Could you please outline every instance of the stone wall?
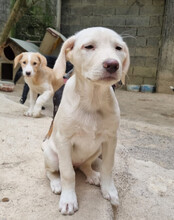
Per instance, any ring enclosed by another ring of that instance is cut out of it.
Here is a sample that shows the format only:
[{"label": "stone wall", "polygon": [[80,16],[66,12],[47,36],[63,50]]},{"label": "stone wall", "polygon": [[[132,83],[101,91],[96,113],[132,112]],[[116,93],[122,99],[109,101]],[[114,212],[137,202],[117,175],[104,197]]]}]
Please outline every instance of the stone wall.
[{"label": "stone wall", "polygon": [[174,51],[174,0],[166,0],[166,1],[163,26],[162,37],[162,44],[160,53],[159,58],[157,85],[157,92],[168,93],[172,93],[173,95],[173,92],[170,88],[170,86],[174,86],[174,55],[173,57]]},{"label": "stone wall", "polygon": [[0,0],[0,34],[4,25],[7,20],[8,16],[10,13],[10,4],[11,0]]},{"label": "stone wall", "polygon": [[152,84],[156,83],[157,75],[157,68],[161,36],[163,17],[165,0],[67,0],[62,2],[62,12],[61,31],[65,36],[69,36],[83,28],[94,26],[104,26],[113,29],[123,36],[129,47],[131,58],[131,65],[127,79],[127,83],[140,84],[149,83],[147,84]]}]

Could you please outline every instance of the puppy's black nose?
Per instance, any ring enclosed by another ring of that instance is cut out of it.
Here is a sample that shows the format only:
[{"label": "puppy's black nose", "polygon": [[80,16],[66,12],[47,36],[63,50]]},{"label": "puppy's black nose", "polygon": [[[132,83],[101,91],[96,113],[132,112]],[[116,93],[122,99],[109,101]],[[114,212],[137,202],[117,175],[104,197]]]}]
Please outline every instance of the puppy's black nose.
[{"label": "puppy's black nose", "polygon": [[119,64],[117,60],[113,59],[107,59],[109,60],[105,60],[103,63],[103,66],[106,70],[108,72],[112,74],[112,73],[116,72],[119,68]]},{"label": "puppy's black nose", "polygon": [[31,75],[31,72],[26,72],[26,75],[29,76]]}]

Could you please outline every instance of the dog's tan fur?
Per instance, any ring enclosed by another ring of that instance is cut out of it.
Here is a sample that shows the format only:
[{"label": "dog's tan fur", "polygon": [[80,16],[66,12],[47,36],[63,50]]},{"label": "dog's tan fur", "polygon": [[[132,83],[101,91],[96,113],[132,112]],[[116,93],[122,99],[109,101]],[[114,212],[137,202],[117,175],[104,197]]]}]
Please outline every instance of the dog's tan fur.
[{"label": "dog's tan fur", "polygon": [[[30,107],[28,111],[24,114],[27,116],[39,117],[41,112],[41,108],[46,101],[53,96],[54,92],[62,86],[64,82],[63,79],[64,72],[57,75],[57,72],[47,66],[47,62],[46,58],[39,53],[24,52],[15,57],[14,63],[14,67],[16,67],[19,62],[22,68],[25,81],[28,85],[30,89]],[[29,76],[25,73],[30,72],[32,73]],[[41,94],[40,95],[37,99],[37,94]]]},{"label": "dog's tan fur", "polygon": [[[117,139],[117,131],[119,126],[120,114],[119,106],[113,90],[111,86],[120,80],[124,81],[124,79],[129,67],[129,52],[125,43],[119,35],[110,29],[98,27],[94,28],[85,29],[70,38],[64,43],[54,68],[58,71],[64,72],[66,60],[69,60],[74,66],[74,74],[66,83],[61,103],[53,123],[53,130],[51,136],[43,144],[45,160],[45,165],[51,188],[54,193],[61,193],[59,208],[62,214],[72,214],[78,209],[78,205],[75,190],[75,174],[73,166],[78,167],[86,175],[87,180],[90,184],[101,185],[101,190],[104,198],[110,200],[113,205],[118,205],[118,194],[112,176],[112,169],[114,162],[114,157]],[[102,152],[102,160],[101,177],[99,172],[94,171],[91,166],[93,162]],[[60,178],[58,172],[58,171],[60,171]]]}]

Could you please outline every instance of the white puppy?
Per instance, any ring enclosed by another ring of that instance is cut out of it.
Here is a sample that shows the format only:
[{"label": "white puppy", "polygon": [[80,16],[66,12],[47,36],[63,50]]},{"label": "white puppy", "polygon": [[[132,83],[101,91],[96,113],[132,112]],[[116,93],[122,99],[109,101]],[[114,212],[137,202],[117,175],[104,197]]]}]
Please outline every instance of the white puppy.
[{"label": "white puppy", "polygon": [[[19,62],[21,65],[25,81],[28,85],[30,89],[30,106],[28,110],[24,115],[27,116],[39,117],[40,115],[43,104],[51,98],[56,90],[60,88],[63,84],[63,74],[59,76],[56,75],[55,71],[47,66],[47,61],[45,57],[39,53],[28,52],[24,52],[15,57],[14,63],[14,67],[16,67]],[[39,94],[41,95],[37,98],[38,93]]]},{"label": "white puppy", "polygon": [[[129,52],[125,43],[119,35],[110,29],[100,27],[84,29],[68,39],[63,45],[61,51],[54,68],[58,72],[65,73],[65,64],[68,59],[74,66],[74,75],[68,81],[65,87],[61,103],[54,121],[52,134],[44,143],[44,153],[47,176],[50,180],[51,189],[55,193],[61,193],[59,205],[59,209],[62,214],[73,214],[78,208],[77,199],[75,189],[75,174],[73,166],[78,167],[86,175],[87,180],[90,184],[101,185],[101,190],[104,198],[108,199],[114,205],[119,205],[118,194],[112,176],[112,169],[114,162],[114,157],[117,139],[117,130],[119,126],[120,112],[118,104],[113,90],[111,86],[121,79],[124,83],[124,79],[129,67]],[[102,163],[101,174],[93,170],[91,165],[102,152]],[[59,178],[58,170],[61,173]]]}]

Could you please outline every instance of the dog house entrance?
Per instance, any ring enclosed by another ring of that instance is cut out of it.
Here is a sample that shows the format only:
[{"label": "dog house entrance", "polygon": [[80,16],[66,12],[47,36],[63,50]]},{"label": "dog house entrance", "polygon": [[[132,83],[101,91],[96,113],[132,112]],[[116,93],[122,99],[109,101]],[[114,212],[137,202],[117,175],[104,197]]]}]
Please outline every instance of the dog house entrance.
[{"label": "dog house entrance", "polygon": [[6,58],[12,61],[13,59],[14,61],[15,55],[11,47],[9,46],[8,46],[4,48],[4,54]]},{"label": "dog house entrance", "polygon": [[4,80],[13,80],[13,64],[6,63],[2,63],[1,66],[1,79]]}]

